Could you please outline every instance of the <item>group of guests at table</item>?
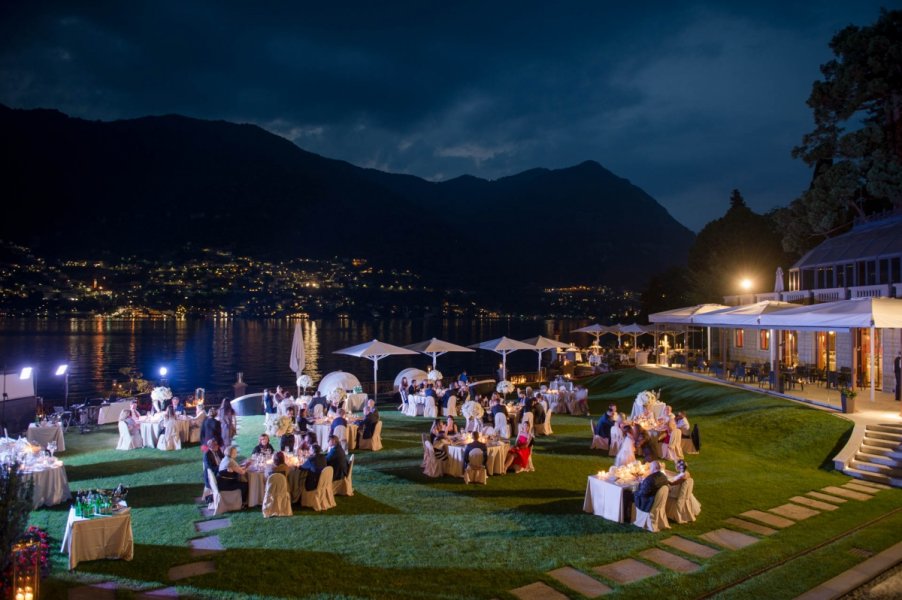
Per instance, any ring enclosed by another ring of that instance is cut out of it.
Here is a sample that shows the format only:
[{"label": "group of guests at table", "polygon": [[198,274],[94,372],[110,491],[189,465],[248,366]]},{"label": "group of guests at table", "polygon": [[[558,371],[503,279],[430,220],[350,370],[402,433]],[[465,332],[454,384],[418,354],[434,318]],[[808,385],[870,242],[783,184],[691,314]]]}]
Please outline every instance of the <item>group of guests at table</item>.
[{"label": "group of guests at table", "polygon": [[[504,472],[516,472],[528,468],[534,439],[528,423],[524,421],[520,424],[514,445],[509,449],[505,457]],[[460,429],[452,416],[448,416],[445,420],[435,419],[430,430],[429,436],[435,458],[439,461],[449,461],[448,446],[453,443],[453,438],[460,435]],[[471,452],[476,449],[481,450],[484,457],[488,457],[488,449],[486,443],[488,437],[498,435],[493,427],[486,425],[485,428],[468,431],[472,439],[465,447],[463,457],[463,469],[467,469]]]},{"label": "group of guests at table", "polygon": [[[467,379],[460,379],[451,383],[447,388],[443,387],[441,381],[434,382],[429,380],[421,381],[412,379],[409,383],[407,377],[402,377],[397,390],[401,403],[398,408],[399,411],[406,412],[410,396],[433,397],[438,408],[447,409],[451,398],[456,396],[458,405],[467,401],[470,395]],[[460,376],[466,378],[465,372]]]},{"label": "group of guests at table", "polygon": [[[670,458],[663,453],[662,447],[670,447],[675,431],[679,430],[682,438],[689,438],[691,431],[691,426],[685,411],[680,411],[674,414],[670,406],[665,406],[659,418],[647,409],[640,419],[630,420],[617,411],[617,404],[610,404],[608,409],[597,421],[594,433],[607,442],[612,452],[616,449],[615,467],[635,462],[637,456],[641,456],[647,461]],[[677,449],[676,454],[682,454]]]}]

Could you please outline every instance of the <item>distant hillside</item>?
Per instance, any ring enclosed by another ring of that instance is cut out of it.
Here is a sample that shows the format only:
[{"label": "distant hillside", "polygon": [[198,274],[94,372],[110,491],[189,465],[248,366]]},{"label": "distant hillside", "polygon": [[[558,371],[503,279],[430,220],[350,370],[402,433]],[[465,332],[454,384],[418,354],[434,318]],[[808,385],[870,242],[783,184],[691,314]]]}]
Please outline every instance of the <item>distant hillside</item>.
[{"label": "distant hillside", "polygon": [[483,283],[490,287],[591,283],[635,287],[671,264],[684,262],[694,235],[645,192],[592,161],[561,170],[534,169],[493,181],[467,176],[439,183],[363,168],[304,151],[291,142],[255,126],[168,116],[106,122],[79,120],[52,110],[16,110],[0,106],[0,188],[6,209],[0,224],[0,238],[31,246],[39,254],[89,257],[132,254],[175,257],[187,245],[229,248],[270,258],[349,256],[367,257],[381,264],[415,268],[439,282]]}]

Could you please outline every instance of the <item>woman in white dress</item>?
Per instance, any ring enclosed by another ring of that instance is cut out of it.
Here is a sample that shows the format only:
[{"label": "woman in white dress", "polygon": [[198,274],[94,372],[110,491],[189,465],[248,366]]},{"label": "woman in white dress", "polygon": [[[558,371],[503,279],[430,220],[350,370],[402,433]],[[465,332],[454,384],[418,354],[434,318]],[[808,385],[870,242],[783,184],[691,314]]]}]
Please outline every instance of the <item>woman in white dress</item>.
[{"label": "woman in white dress", "polygon": [[632,426],[626,425],[621,422],[620,424],[623,433],[621,445],[614,462],[614,466],[621,466],[635,462],[635,435]]}]

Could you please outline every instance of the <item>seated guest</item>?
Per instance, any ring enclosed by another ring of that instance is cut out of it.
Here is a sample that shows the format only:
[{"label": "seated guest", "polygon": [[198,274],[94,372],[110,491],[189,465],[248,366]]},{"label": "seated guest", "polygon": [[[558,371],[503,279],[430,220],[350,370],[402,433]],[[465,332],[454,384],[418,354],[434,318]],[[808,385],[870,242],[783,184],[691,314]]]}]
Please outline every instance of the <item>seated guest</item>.
[{"label": "seated guest", "polygon": [[531,441],[528,429],[521,428],[517,438],[516,445],[509,450],[505,460],[505,471],[519,472],[520,470],[528,468],[531,451]]},{"label": "seated guest", "polygon": [[525,391],[518,390],[518,402],[523,406],[522,413],[532,412],[532,407],[534,399],[526,395]]},{"label": "seated guest", "polygon": [[332,437],[335,433],[335,429],[340,426],[343,426],[347,428],[346,412],[344,408],[340,408],[338,412],[338,416],[333,420],[330,426],[330,431],[329,433]]},{"label": "seated guest", "polygon": [[134,438],[136,435],[139,440],[141,438],[140,433],[140,423],[138,419],[135,419],[129,409],[124,409],[120,412],[119,421],[125,422],[129,433]]},{"label": "seated guest", "polygon": [[274,447],[271,445],[269,435],[263,432],[258,439],[258,445],[255,446],[252,453],[253,455],[260,454],[267,454],[267,453],[271,455],[275,453]]},{"label": "seated guest", "polygon": [[[209,489],[210,485],[208,479],[208,469],[214,473],[218,473],[220,464],[224,456],[222,451],[216,438],[212,437],[207,439],[205,444],[206,448],[202,459],[203,467],[203,477],[205,486]],[[204,498],[208,503],[213,498]]]},{"label": "seated guest", "polygon": [[304,476],[304,486],[307,491],[311,491],[315,490],[318,484],[320,475],[323,469],[328,466],[326,456],[322,454],[319,444],[314,443],[311,448],[311,454],[305,462],[300,467],[301,471]]},{"label": "seated guest", "polygon": [[585,387],[581,385],[577,385],[574,389],[574,396],[576,399],[576,404],[579,408],[578,412],[581,412],[589,415],[588,398],[588,394]]},{"label": "seated guest", "polygon": [[347,456],[337,436],[333,435],[329,437],[329,449],[326,455],[326,463],[333,468],[333,481],[337,481],[346,477],[349,469],[349,465]]},{"label": "seated guest", "polygon": [[278,405],[278,412],[283,415],[288,414],[289,409],[296,407],[293,399],[289,394],[284,394]]},{"label": "seated guest", "polygon": [[277,404],[282,402],[286,396],[286,395],[281,386],[277,386],[276,391],[274,395],[274,402]]},{"label": "seated guest", "polygon": [[473,433],[473,441],[466,445],[464,452],[463,465],[465,471],[468,467],[470,453],[474,450],[482,450],[484,464],[488,457],[488,452],[486,444],[483,441],[480,432]]},{"label": "seated guest", "polygon": [[319,391],[317,391],[316,395],[312,398],[307,408],[308,415],[312,418],[316,414],[315,409],[316,406],[322,406],[322,413],[326,415],[327,407],[328,409],[326,397],[321,396]]},{"label": "seated guest", "polygon": [[611,429],[619,419],[619,417],[616,404],[610,404],[608,409],[599,419],[596,425],[595,434],[609,441],[610,443],[611,435]]},{"label": "seated guest", "polygon": [[532,405],[532,412],[534,416],[534,424],[538,425],[544,423],[546,419],[546,412],[542,402],[534,401]]},{"label": "seated guest", "polygon": [[397,390],[400,398],[401,403],[398,408],[399,411],[404,411],[408,403],[408,382],[406,377],[402,377],[402,378]]},{"label": "seated guest", "polygon": [[186,415],[186,411],[185,407],[181,402],[179,397],[173,397],[172,400],[171,406],[173,410],[177,417]]},{"label": "seated guest", "polygon": [[440,431],[432,441],[435,459],[441,461],[448,461],[448,452],[447,448],[449,444],[449,441],[444,431]]},{"label": "seated guest", "polygon": [[430,383],[427,384],[423,395],[427,397],[431,397],[435,399],[436,395],[434,388],[434,384],[430,382]]},{"label": "seated guest", "polygon": [[136,422],[140,419],[141,415],[138,409],[138,399],[132,399],[130,403],[129,410],[130,416]]},{"label": "seated guest", "polygon": [[165,433],[169,433],[177,431],[178,426],[176,420],[176,416],[172,405],[170,405],[165,408],[162,419],[160,423],[160,428],[159,433],[161,437]]},{"label": "seated guest", "polygon": [[506,405],[502,403],[499,395],[496,393],[492,395],[491,401],[491,405],[490,410],[492,418],[492,422],[494,423],[495,414],[502,413],[508,418],[508,410]]},{"label": "seated guest", "polygon": [[296,443],[296,439],[295,435],[296,431],[296,425],[295,408],[291,407],[287,415],[281,418],[287,420],[288,426],[285,428],[280,430],[281,435],[280,440],[280,451],[294,452],[294,448]]},{"label": "seated guest", "polygon": [[274,453],[271,466],[267,467],[266,472],[267,478],[274,473],[280,473],[287,478],[291,468],[286,463],[285,453],[281,451]]},{"label": "seated guest", "polygon": [[311,421],[308,414],[308,410],[306,406],[302,405],[299,410],[297,417],[295,421],[295,425],[297,433],[302,434],[306,433],[308,431],[308,427],[311,423]]},{"label": "seated guest", "polygon": [[224,456],[219,465],[219,469],[217,477],[217,484],[220,491],[240,490],[241,494],[243,507],[247,507],[248,485],[247,481],[242,481],[241,476],[246,474],[246,470],[237,461],[238,447],[230,445],[224,449]]},{"label": "seated guest", "polygon": [[433,422],[430,431],[430,441],[434,442],[437,437],[441,434],[445,434],[445,429],[441,419],[436,418]]},{"label": "seated guest", "polygon": [[454,436],[459,434],[459,429],[452,416],[448,416],[445,423],[444,430],[446,434],[450,437]]},{"label": "seated guest", "polygon": [[657,460],[649,462],[650,470],[649,475],[643,479],[634,495],[634,501],[637,509],[647,513],[651,510],[656,494],[660,488],[666,485],[672,485],[664,473],[660,472],[660,464]]},{"label": "seated guest", "polygon": [[358,446],[362,439],[371,439],[374,433],[376,425],[379,421],[379,414],[376,408],[374,399],[369,399],[364,410],[364,415],[362,419],[358,421]]},{"label": "seated guest", "polygon": [[680,410],[676,415],[676,425],[681,431],[684,439],[688,439],[691,435],[691,425],[685,412]]}]

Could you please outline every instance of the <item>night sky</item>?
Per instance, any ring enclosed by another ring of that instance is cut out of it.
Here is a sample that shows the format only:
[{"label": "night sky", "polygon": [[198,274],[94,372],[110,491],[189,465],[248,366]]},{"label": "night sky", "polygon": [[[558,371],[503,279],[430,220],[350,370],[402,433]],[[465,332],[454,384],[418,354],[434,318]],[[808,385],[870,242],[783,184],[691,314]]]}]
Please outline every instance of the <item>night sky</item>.
[{"label": "night sky", "polygon": [[492,179],[535,167],[563,168],[591,158],[646,190],[694,231],[726,211],[730,189],[739,188],[753,208],[760,211],[787,204],[807,186],[811,171],[789,153],[813,124],[806,101],[820,64],[832,58],[828,43],[834,33],[848,24],[869,25],[877,20],[880,6],[897,7],[898,2],[847,1],[702,3],[698,2],[584,3],[516,2],[398,2],[322,3],[290,2],[128,2],[4,2],[0,8],[0,103],[16,108],[53,107],[73,116],[105,120],[174,113],[201,118],[255,123],[311,151],[364,166],[440,180],[467,173]]}]

